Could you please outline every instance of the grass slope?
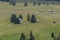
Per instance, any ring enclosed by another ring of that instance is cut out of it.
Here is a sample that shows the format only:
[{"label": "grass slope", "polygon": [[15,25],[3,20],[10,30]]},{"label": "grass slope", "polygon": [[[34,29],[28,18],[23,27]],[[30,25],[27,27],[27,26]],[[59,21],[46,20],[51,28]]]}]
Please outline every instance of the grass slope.
[{"label": "grass slope", "polygon": [[[20,33],[23,32],[25,33],[26,37],[30,38],[29,37],[29,32],[32,31],[33,31],[33,35],[34,35],[36,40],[53,40],[51,37],[51,32],[54,32],[57,37],[58,35],[60,31],[59,32],[60,28],[60,5],[52,5],[48,6],[44,5],[38,6],[34,6],[30,3],[29,2],[30,5],[26,7],[23,6],[23,3],[17,3],[17,5],[16,6],[12,6],[8,4],[10,3],[0,2],[0,40],[19,40],[20,36]],[[16,13],[16,14],[18,18],[19,14],[22,14],[24,18],[23,23],[21,24],[15,25],[17,24],[11,24],[10,21],[10,17],[12,13]],[[30,15],[34,13],[39,20],[39,23],[32,24],[32,23],[27,22],[26,17],[27,13],[30,13]],[[54,11],[52,12],[51,13],[46,10],[51,9]],[[39,12],[42,8],[44,11],[45,12]],[[56,24],[53,24],[53,21],[56,21]]]}]

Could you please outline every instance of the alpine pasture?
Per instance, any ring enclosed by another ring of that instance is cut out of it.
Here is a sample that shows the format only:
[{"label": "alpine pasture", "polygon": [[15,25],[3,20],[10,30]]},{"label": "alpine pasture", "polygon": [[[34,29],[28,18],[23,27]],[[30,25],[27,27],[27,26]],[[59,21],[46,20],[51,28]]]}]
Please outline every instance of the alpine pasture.
[{"label": "alpine pasture", "polygon": [[[29,32],[32,31],[35,38],[35,40],[53,40],[51,37],[51,33],[54,32],[56,37],[60,34],[60,5],[58,4],[46,6],[47,5],[41,4],[39,7],[38,5],[34,6],[32,3],[28,3],[28,6],[24,6],[24,3],[17,3],[16,6],[9,5],[8,1],[7,3],[5,2],[0,2],[0,40],[19,40],[20,38],[20,33],[24,32],[26,36],[26,38],[29,38]],[[14,24],[10,23],[10,18],[12,13],[13,14],[14,12],[17,16],[18,18],[21,13],[23,16],[23,23],[21,24]],[[28,12],[30,15],[35,14],[36,18],[40,20],[39,21],[38,23],[31,23],[27,21],[27,17],[26,19]],[[48,12],[48,11],[50,9],[54,12]],[[40,10],[44,10],[44,12],[40,12]],[[55,21],[57,23],[52,23]]]}]

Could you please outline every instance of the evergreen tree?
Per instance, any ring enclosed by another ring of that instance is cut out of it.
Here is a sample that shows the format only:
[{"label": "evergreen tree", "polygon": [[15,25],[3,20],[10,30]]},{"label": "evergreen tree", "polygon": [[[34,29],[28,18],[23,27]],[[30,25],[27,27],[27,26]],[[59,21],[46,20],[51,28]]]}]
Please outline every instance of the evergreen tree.
[{"label": "evergreen tree", "polygon": [[16,6],[14,5],[16,5],[16,1],[12,1],[12,0],[10,1],[10,5]]},{"label": "evergreen tree", "polygon": [[35,40],[34,36],[33,35],[31,30],[30,35],[30,36],[29,40]]},{"label": "evergreen tree", "polygon": [[40,5],[40,2],[38,2],[38,5]]},{"label": "evergreen tree", "polygon": [[28,14],[27,17],[27,21],[30,21],[30,14]]},{"label": "evergreen tree", "polygon": [[20,24],[20,22],[18,18],[14,21],[14,24]]},{"label": "evergreen tree", "polygon": [[16,24],[20,24],[20,22],[18,18],[17,19],[16,14],[12,14],[11,17],[10,22]]},{"label": "evergreen tree", "polygon": [[11,17],[10,21],[11,19],[11,23],[14,23],[16,19],[16,14],[12,14]]},{"label": "evergreen tree", "polygon": [[9,0],[0,0],[1,1],[9,2]]},{"label": "evergreen tree", "polygon": [[13,3],[13,1],[11,0],[10,3],[11,6]]},{"label": "evergreen tree", "polygon": [[55,2],[52,3],[55,4]]},{"label": "evergreen tree", "polygon": [[31,18],[31,23],[36,23],[36,18],[34,14],[33,14]]},{"label": "evergreen tree", "polygon": [[34,0],[33,5],[36,5],[36,2]]},{"label": "evergreen tree", "polygon": [[23,17],[24,16],[20,15],[19,18],[23,19]]},{"label": "evergreen tree", "polygon": [[16,4],[16,2],[14,0],[12,5],[15,6]]},{"label": "evergreen tree", "polygon": [[26,3],[25,1],[24,6],[27,6],[27,2]]},{"label": "evergreen tree", "polygon": [[25,40],[26,39],[24,33],[21,33],[21,35],[20,40]]},{"label": "evergreen tree", "polygon": [[53,31],[51,34],[52,39],[53,38],[55,37]]}]

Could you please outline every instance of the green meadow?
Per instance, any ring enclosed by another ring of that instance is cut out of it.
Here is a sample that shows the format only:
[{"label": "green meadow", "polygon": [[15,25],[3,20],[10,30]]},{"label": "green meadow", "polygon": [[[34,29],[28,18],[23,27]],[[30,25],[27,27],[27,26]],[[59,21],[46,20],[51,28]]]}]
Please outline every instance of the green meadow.
[{"label": "green meadow", "polygon": [[[53,40],[51,37],[51,33],[54,32],[56,37],[59,35],[60,35],[60,5],[56,4],[57,5],[51,5],[47,6],[42,4],[39,6],[38,5],[34,6],[33,5],[32,3],[28,3],[28,6],[25,7],[23,3],[17,3],[16,6],[9,5],[9,3],[4,2],[0,2],[0,40],[19,40],[20,39],[20,35],[23,31],[25,34],[27,39],[28,37],[29,39],[29,35],[30,31],[32,31],[35,38],[35,40]],[[23,16],[23,23],[21,24],[14,24],[10,23],[10,18],[11,14],[15,13],[17,16],[18,18],[21,13]],[[40,20],[39,21],[38,23],[31,23],[27,21],[27,17],[26,19],[28,12],[30,15],[35,14],[36,18]],[[54,11],[52,12],[48,12],[49,9],[52,9]],[[40,12],[40,10],[44,10],[44,12]],[[57,23],[52,23],[55,21]]]}]

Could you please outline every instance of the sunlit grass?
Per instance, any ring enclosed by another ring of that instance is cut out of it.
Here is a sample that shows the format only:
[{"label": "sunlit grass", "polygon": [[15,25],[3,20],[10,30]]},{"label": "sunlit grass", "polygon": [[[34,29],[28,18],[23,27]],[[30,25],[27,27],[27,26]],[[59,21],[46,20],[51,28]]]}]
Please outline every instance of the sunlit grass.
[{"label": "sunlit grass", "polygon": [[[54,32],[56,36],[58,36],[60,32],[59,29],[60,31],[60,11],[59,13],[60,9],[60,5],[52,5],[48,6],[41,4],[43,5],[37,6],[33,6],[30,2],[29,4],[26,8],[25,6],[24,8],[23,3],[17,3],[17,5],[16,6],[12,6],[8,4],[10,3],[0,2],[0,12],[1,10],[0,15],[0,40],[19,40],[20,36],[20,33],[23,32],[25,33],[26,37],[29,37],[29,32],[32,31],[33,31],[33,35],[34,35],[36,40],[53,40],[51,37],[51,32]],[[16,13],[17,17],[21,14],[23,15],[23,23],[21,24],[11,24],[10,21],[10,17],[12,13]],[[33,23],[35,24],[28,22],[27,23],[26,16],[29,12],[31,14],[29,15],[35,14],[36,16],[39,20],[39,22],[37,23]],[[52,9],[54,11],[52,12],[48,12],[49,9]],[[39,12],[42,8],[44,11],[45,12]],[[57,21],[56,22],[54,25],[53,21]]]}]

